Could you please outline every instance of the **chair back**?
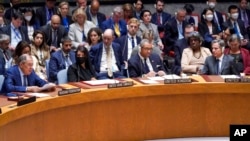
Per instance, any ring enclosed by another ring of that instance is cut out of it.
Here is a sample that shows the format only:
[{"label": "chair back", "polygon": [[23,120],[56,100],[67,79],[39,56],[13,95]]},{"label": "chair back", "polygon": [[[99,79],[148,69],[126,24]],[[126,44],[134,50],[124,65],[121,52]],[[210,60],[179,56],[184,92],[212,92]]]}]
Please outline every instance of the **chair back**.
[{"label": "chair back", "polygon": [[68,82],[67,77],[67,69],[62,69],[64,70],[60,70],[57,74],[57,83],[60,84],[64,84]]},{"label": "chair back", "polygon": [[3,83],[4,81],[4,77],[5,79],[4,75],[0,75],[0,92],[2,89]]}]

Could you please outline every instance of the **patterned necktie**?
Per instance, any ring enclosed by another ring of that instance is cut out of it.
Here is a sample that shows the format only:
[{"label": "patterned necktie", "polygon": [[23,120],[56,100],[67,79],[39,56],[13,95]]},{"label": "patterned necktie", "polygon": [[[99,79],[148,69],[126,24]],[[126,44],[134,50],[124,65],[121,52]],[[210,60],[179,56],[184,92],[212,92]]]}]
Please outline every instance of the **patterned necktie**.
[{"label": "patterned necktie", "polygon": [[234,22],[234,27],[235,33],[236,33],[238,37],[240,37],[240,33],[237,26],[236,22]]},{"label": "patterned necktie", "polygon": [[52,41],[51,45],[57,47],[57,30],[53,30],[52,28]]},{"label": "patterned necktie", "polygon": [[159,13],[157,13],[157,24],[160,25],[161,25],[161,14]]},{"label": "patterned necktie", "polygon": [[113,76],[112,69],[112,62],[111,51],[110,47],[106,47],[106,52],[107,66],[108,76],[111,77]]},{"label": "patterned necktie", "polygon": [[118,36],[116,37],[120,37],[121,32],[120,34],[119,24],[116,23],[114,26],[115,34]]},{"label": "patterned necktie", "polygon": [[9,60],[9,57],[5,49],[3,52],[3,53],[7,61]]}]

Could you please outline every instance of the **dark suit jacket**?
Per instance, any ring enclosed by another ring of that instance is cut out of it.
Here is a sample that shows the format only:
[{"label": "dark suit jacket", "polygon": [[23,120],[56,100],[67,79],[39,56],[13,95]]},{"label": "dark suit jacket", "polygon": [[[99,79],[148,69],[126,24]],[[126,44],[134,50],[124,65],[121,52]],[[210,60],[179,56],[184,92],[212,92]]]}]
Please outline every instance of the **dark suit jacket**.
[{"label": "dark suit jacket", "polygon": [[[45,33],[46,39],[46,41],[47,45],[51,46],[52,42],[52,28],[50,24],[48,24],[43,26],[42,25],[41,30]],[[64,25],[63,27],[61,24],[57,30],[57,47],[60,47],[61,39],[66,36],[67,36],[67,32],[65,28],[64,29]]]},{"label": "dark suit jacket", "polygon": [[168,20],[171,19],[171,15],[169,13],[163,12],[161,14],[162,20],[162,24],[160,25],[158,25],[157,18],[157,14],[159,13],[155,12],[156,13],[152,14],[151,22],[159,26],[165,25]]},{"label": "dark suit jacket", "polygon": [[[96,72],[99,73],[100,71],[100,67],[102,55],[103,49],[103,42],[100,43],[92,47],[91,48],[89,54],[90,52],[90,57],[92,65],[93,65]],[[113,42],[112,45],[112,47],[116,61],[117,66],[120,71],[122,72],[124,68],[124,63],[122,57],[121,48],[119,44]]]},{"label": "dark suit jacket", "polygon": [[[231,75],[233,74],[238,75],[240,74],[236,67],[235,68],[234,58],[229,55],[224,55],[223,59],[222,60],[220,75]],[[205,61],[205,62],[204,66],[202,70],[202,74],[211,75],[217,75],[217,71],[216,58],[213,56],[208,56]]]},{"label": "dark suit jacket", "polygon": [[[218,20],[218,21],[220,25],[221,30],[223,30],[222,26],[224,21],[223,18],[222,14],[221,13],[221,12],[215,10]],[[215,20],[214,21],[215,23]],[[218,28],[218,30],[219,30],[219,29]],[[220,30],[220,32],[221,32],[221,31]]]},{"label": "dark suit jacket", "polygon": [[[5,74],[4,86],[2,91],[7,93],[10,92],[26,92],[26,86],[22,86],[22,83],[19,69],[18,65],[15,65],[8,69],[6,75]],[[38,76],[35,74],[34,69],[31,74],[27,76],[28,84],[28,86],[37,86],[41,87],[47,83],[46,81],[42,79]]]},{"label": "dark suit jacket", "polygon": [[66,16],[68,23],[68,27],[66,28],[63,24],[63,19],[61,15],[59,15],[61,20],[61,25],[65,27],[66,30],[67,28],[67,32],[71,23],[72,24],[73,23],[72,16],[68,15],[66,15]]},{"label": "dark suit jacket", "polygon": [[[47,10],[45,6],[41,7],[36,9],[36,16],[37,22],[39,26],[43,26],[47,24],[47,17],[46,13],[47,15]],[[56,14],[57,13],[57,9],[55,6],[53,9],[52,7],[53,14]]]},{"label": "dark suit jacket", "polygon": [[[129,59],[128,56],[128,35],[123,35],[125,36],[122,36],[116,39],[115,40],[114,42],[118,43],[121,47],[123,60],[126,61]],[[138,44],[134,46],[138,46],[137,45],[140,44],[141,40],[141,38],[137,36],[136,37],[137,43]]]},{"label": "dark suit jacket", "polygon": [[[30,43],[30,41],[28,37],[28,32],[26,27],[24,26],[20,26],[19,29],[21,36],[23,41],[28,41],[26,42]],[[5,26],[1,28],[0,29],[0,33],[2,34],[6,34],[10,36],[11,38],[11,25],[10,24]]]},{"label": "dark suit jacket", "polygon": [[73,63],[75,64],[70,65],[67,71],[67,74],[68,82],[72,82],[87,81],[92,79],[90,78],[96,77],[94,69],[93,69],[91,64],[90,67],[91,68],[86,68],[84,69],[79,65],[77,63]]},{"label": "dark suit jacket", "polygon": [[[102,23],[100,28],[101,28],[103,32],[107,29],[112,29],[114,32],[114,24],[115,24],[111,16],[110,18],[106,20],[103,22]],[[123,20],[119,20],[119,26],[121,35],[120,36],[126,35],[127,33],[127,25],[125,21]],[[116,33],[115,36],[117,37]]]},{"label": "dark suit jacket", "polygon": [[[49,63],[49,80],[50,82],[54,82],[57,81],[57,73],[61,70],[66,69],[65,58],[63,54],[62,50],[59,50],[57,51],[53,53],[52,53]],[[75,57],[75,52],[73,51],[72,50],[69,54],[70,59],[72,62],[72,64],[76,62]]]},{"label": "dark suit jacket", "polygon": [[175,43],[174,47],[175,61],[175,65],[172,72],[176,74],[180,74],[181,70],[181,60],[182,54],[184,49],[188,47],[188,44],[186,38],[182,38],[184,39],[177,40]]},{"label": "dark suit jacket", "polygon": [[[101,27],[101,25],[106,19],[106,15],[100,12],[98,12],[96,16],[97,16],[98,26],[99,27]],[[87,20],[92,21],[92,17],[91,16],[89,6],[86,11],[87,19]]]},{"label": "dark suit jacket", "polygon": [[[5,66],[6,63],[3,52],[1,50],[0,52],[0,75],[5,75],[6,71]],[[6,52],[8,54],[9,60],[11,57],[11,53],[8,49]]]},{"label": "dark suit jacket", "polygon": [[[143,62],[140,57],[138,53],[133,55],[132,55],[130,59],[128,60],[128,64],[129,76],[132,77],[140,77],[144,74],[147,74],[144,71],[143,66],[144,66]],[[159,55],[155,54],[151,54],[149,57],[150,61],[154,71],[157,72],[161,70],[165,72],[165,70],[163,64],[163,63],[160,58]]]},{"label": "dark suit jacket", "polygon": [[[241,34],[244,38],[248,38],[247,32],[245,26],[244,27],[244,22],[242,20],[238,19],[237,22],[240,29],[240,32]],[[229,27],[234,27],[231,21],[230,20],[229,18],[227,21],[223,23],[223,29],[225,30]]]},{"label": "dark suit jacket", "polygon": [[[178,32],[177,22],[175,17],[171,19],[167,22],[167,23],[165,27],[165,42],[166,40],[165,45],[168,47],[166,48],[171,48],[167,51],[172,50],[172,48],[175,42],[178,38],[179,33]],[[184,20],[182,24],[183,36],[184,36],[185,27],[188,23],[185,21]]]},{"label": "dark suit jacket", "polygon": [[[248,27],[250,24],[250,10],[248,9],[246,9],[246,13],[248,20]],[[242,12],[240,8],[238,9],[239,11],[239,15],[238,19],[242,19],[240,20],[244,19],[244,17],[242,18],[243,15],[240,13]]]}]

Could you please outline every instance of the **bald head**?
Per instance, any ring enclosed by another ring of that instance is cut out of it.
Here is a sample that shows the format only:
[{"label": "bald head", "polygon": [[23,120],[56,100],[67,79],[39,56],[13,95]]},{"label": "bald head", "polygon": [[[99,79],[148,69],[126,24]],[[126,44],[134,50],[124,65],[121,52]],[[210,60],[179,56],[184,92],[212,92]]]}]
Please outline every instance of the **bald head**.
[{"label": "bald head", "polygon": [[92,15],[96,15],[99,10],[100,4],[98,0],[93,0],[91,3],[91,7],[90,12],[91,10]]},{"label": "bald head", "polygon": [[114,38],[114,33],[112,29],[106,29],[103,34],[103,41],[104,45],[109,47],[111,44]]},{"label": "bald head", "polygon": [[51,25],[54,30],[57,30],[58,29],[60,25],[60,21],[61,21],[59,16],[57,15],[53,15],[51,19]]}]

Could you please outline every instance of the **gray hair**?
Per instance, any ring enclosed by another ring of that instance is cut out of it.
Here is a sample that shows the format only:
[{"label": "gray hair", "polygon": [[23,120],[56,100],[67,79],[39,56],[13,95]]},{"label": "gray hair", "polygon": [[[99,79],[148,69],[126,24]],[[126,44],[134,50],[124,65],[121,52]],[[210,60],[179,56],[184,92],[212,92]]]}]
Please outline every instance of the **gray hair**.
[{"label": "gray hair", "polygon": [[241,40],[240,37],[236,34],[232,34],[228,39],[228,42],[238,41],[240,44]]},{"label": "gray hair", "polygon": [[217,40],[213,40],[211,43],[211,45],[216,44],[214,43],[218,43],[220,48],[221,48],[221,49],[223,53],[225,48],[225,44],[224,40],[220,39],[215,39]]},{"label": "gray hair", "polygon": [[150,43],[148,39],[142,39],[140,43],[140,47],[143,47],[146,43]]},{"label": "gray hair", "polygon": [[7,41],[5,40],[10,40],[10,36],[6,34],[0,34],[0,42]]},{"label": "gray hair", "polygon": [[28,60],[32,60],[32,59],[31,55],[27,54],[23,54],[18,58],[17,63],[19,65],[22,63],[26,62]]},{"label": "gray hair", "polygon": [[118,6],[113,9],[113,13],[116,13],[123,12],[123,10],[121,6]]}]

